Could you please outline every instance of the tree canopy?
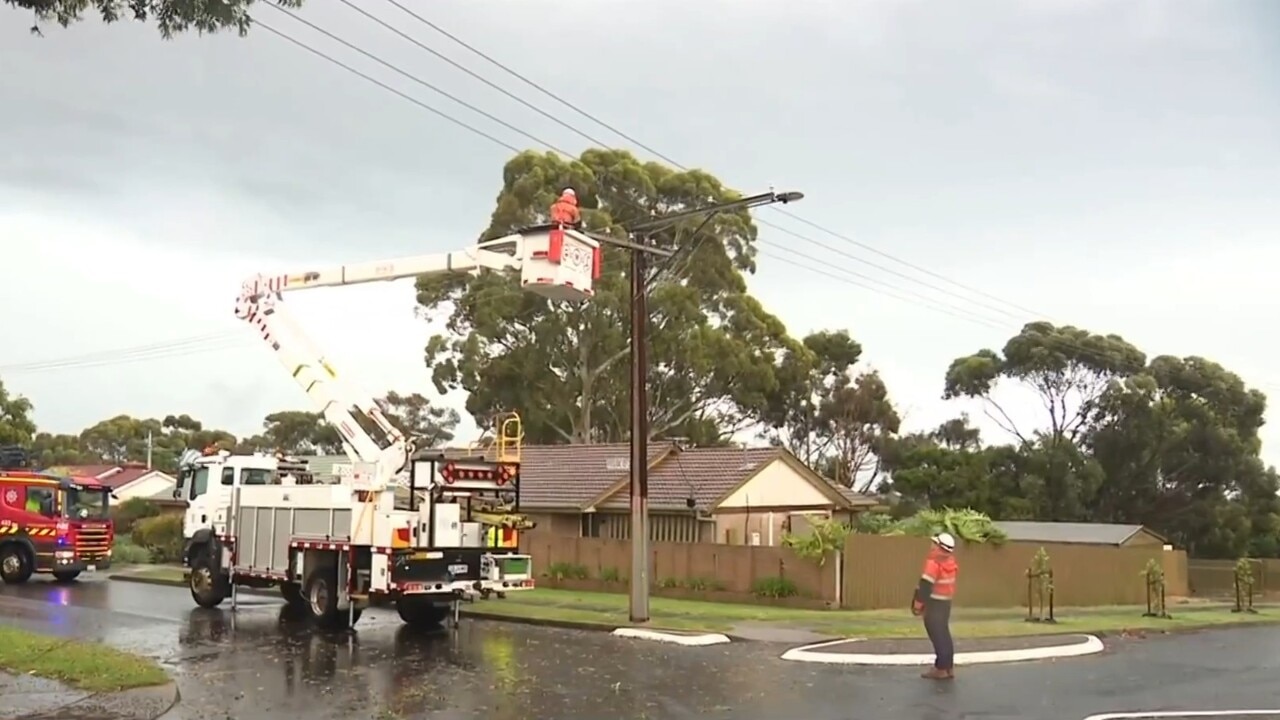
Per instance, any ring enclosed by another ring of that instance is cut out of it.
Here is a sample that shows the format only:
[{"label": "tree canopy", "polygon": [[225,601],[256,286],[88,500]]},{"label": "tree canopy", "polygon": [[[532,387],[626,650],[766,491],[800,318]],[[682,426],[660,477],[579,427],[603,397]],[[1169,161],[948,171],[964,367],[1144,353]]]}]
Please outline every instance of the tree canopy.
[{"label": "tree canopy", "polygon": [[[254,0],[3,0],[10,6],[32,12],[35,21],[31,31],[39,33],[40,23],[53,22],[65,28],[83,19],[88,15],[94,15],[109,23],[130,19],[141,22],[154,22],[162,36],[167,39],[184,32],[214,33],[228,29],[245,36],[252,23],[249,10]],[[273,0],[276,4],[286,7],[300,7],[302,0]]]},{"label": "tree canopy", "polygon": [[[630,329],[628,259],[626,252],[607,249],[592,301],[581,304],[553,302],[523,291],[515,281],[497,274],[421,279],[417,299],[427,316],[446,316],[448,334],[431,338],[425,351],[438,391],[465,390],[468,411],[480,420],[514,408],[521,412],[528,441],[589,443],[623,440],[629,436],[628,350]],[[776,413],[779,393],[794,392],[786,383],[806,380],[785,369],[783,358],[809,355],[803,345],[789,336],[783,324],[747,292],[744,274],[754,270],[756,229],[746,210],[718,214],[694,237],[700,219],[677,224],[651,238],[657,246],[686,249],[653,286],[649,297],[651,434],[657,437],[682,437],[700,444],[716,444]],[[547,208],[564,187],[574,187],[579,198],[586,229],[621,236],[625,226],[657,216],[737,198],[710,174],[696,170],[679,172],[657,163],[644,163],[622,150],[587,150],[579,159],[566,161],[551,153],[522,152],[507,163],[493,215],[481,239],[495,238],[546,221]]]},{"label": "tree canopy", "polygon": [[[983,398],[991,417],[1014,441],[1009,444],[984,444],[981,434],[963,416],[932,431],[891,438],[881,458],[892,479],[889,485],[908,505],[975,508],[995,518],[1128,523],[1148,526],[1194,554],[1205,557],[1274,556],[1280,553],[1280,477],[1259,458],[1266,397],[1221,365],[1201,357],[1147,356],[1123,338],[1040,322],[1029,324],[1007,343],[1001,355],[987,349],[953,361],[946,375],[945,396]],[[994,395],[998,383],[1020,384],[1039,396],[1047,415],[1040,429],[1017,428]]]},{"label": "tree canopy", "polygon": [[[75,434],[40,432],[30,417],[32,403],[24,398],[10,396],[0,382],[0,445],[17,444],[30,448],[35,464],[44,468],[65,466],[107,464],[122,465],[149,462],[157,469],[173,473],[183,450],[215,447],[240,453],[275,452],[297,455],[344,453],[339,434],[317,413],[290,410],[271,413],[264,418],[262,432],[238,439],[232,432],[209,427],[187,414],[169,415],[159,419],[119,415],[96,423]],[[377,401],[390,420],[423,447],[439,446],[452,440],[459,418],[453,409],[436,407],[425,397],[416,393],[406,395],[391,391]]]}]

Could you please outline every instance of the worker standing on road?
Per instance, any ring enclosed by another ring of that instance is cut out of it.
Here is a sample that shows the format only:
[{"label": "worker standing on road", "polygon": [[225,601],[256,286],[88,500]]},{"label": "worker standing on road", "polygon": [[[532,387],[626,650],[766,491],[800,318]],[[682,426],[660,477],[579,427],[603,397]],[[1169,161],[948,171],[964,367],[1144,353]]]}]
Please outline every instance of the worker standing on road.
[{"label": "worker standing on road", "polygon": [[922,615],[925,629],[936,656],[934,666],[921,676],[925,678],[938,680],[954,679],[954,645],[949,624],[958,571],[958,565],[954,556],[955,540],[951,534],[944,532],[932,537],[933,544],[926,558],[921,578],[912,603],[913,615]]},{"label": "worker standing on road", "polygon": [[550,207],[550,219],[552,223],[573,227],[577,227],[581,219],[576,193],[572,188],[566,188],[558,199]]}]

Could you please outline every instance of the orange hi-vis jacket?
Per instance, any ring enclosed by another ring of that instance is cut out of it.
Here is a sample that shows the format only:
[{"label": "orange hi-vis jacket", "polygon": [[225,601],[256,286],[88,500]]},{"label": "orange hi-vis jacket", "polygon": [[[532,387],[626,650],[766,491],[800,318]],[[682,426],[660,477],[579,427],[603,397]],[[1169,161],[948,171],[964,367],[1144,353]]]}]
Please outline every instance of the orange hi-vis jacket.
[{"label": "orange hi-vis jacket", "polygon": [[551,205],[550,212],[550,219],[552,223],[568,225],[577,225],[580,221],[581,216],[577,203],[577,197],[571,194],[565,192],[556,202]]},{"label": "orange hi-vis jacket", "polygon": [[926,558],[921,577],[921,598],[927,592],[927,597],[932,600],[951,601],[954,596],[958,571],[958,565],[953,553],[934,546]]}]

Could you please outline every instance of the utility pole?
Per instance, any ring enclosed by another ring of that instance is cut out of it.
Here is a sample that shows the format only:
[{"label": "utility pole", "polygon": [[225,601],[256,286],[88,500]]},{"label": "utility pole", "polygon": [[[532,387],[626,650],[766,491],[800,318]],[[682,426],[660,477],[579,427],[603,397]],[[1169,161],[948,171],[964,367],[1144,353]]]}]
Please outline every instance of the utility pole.
[{"label": "utility pole", "polygon": [[152,468],[153,442],[153,435],[151,431],[148,431],[146,439],[146,468],[150,471]]},{"label": "utility pole", "polygon": [[[648,360],[647,353],[649,316],[647,308],[647,296],[651,280],[645,272],[645,255],[649,253],[667,256],[667,263],[659,272],[671,267],[683,248],[670,252],[650,247],[650,236],[659,230],[689,218],[700,217],[705,218],[691,236],[696,238],[709,222],[721,212],[774,204],[796,202],[804,197],[800,192],[771,192],[674,213],[629,228],[630,243],[609,242],[631,248],[631,323],[630,352],[631,386],[630,485],[632,565],[630,577],[630,622],[643,623],[649,621],[650,536],[649,532],[647,452],[650,429],[647,384]],[[697,247],[699,240],[695,239],[689,252]]]},{"label": "utility pole", "polygon": [[632,566],[630,592],[630,618],[632,622],[647,622],[649,618],[649,566],[648,469],[647,464],[649,421],[647,383],[647,332],[649,320],[647,305],[645,251],[633,250],[630,257],[631,300],[630,371],[631,378],[630,499]]}]

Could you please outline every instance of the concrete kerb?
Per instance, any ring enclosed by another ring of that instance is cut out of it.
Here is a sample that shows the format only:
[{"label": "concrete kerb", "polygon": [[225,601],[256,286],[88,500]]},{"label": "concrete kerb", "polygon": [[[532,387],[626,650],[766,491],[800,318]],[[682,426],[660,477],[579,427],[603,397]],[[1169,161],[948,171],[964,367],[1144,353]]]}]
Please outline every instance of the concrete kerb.
[{"label": "concrete kerb", "polygon": [[[822,651],[833,646],[859,642],[861,639],[842,639],[790,649],[781,655],[781,659],[800,662],[884,666],[922,666],[934,663],[934,655],[924,653],[854,653]],[[1039,647],[957,653],[955,659],[956,665],[967,665],[1016,662],[1075,657],[1099,653],[1105,649],[1103,642],[1095,635],[1082,635],[1079,642]]]},{"label": "concrete kerb", "polygon": [[[743,640],[719,633],[699,633],[687,634],[678,631],[629,627],[619,628],[612,625],[589,622],[517,616],[465,608],[460,609],[460,615],[471,619],[588,631],[608,632],[617,637],[663,642],[686,646],[705,646]],[[171,587],[186,587],[186,583],[182,581],[158,578],[140,577],[122,573],[108,576],[110,580]],[[267,595],[271,593],[246,589],[240,592]]]}]

